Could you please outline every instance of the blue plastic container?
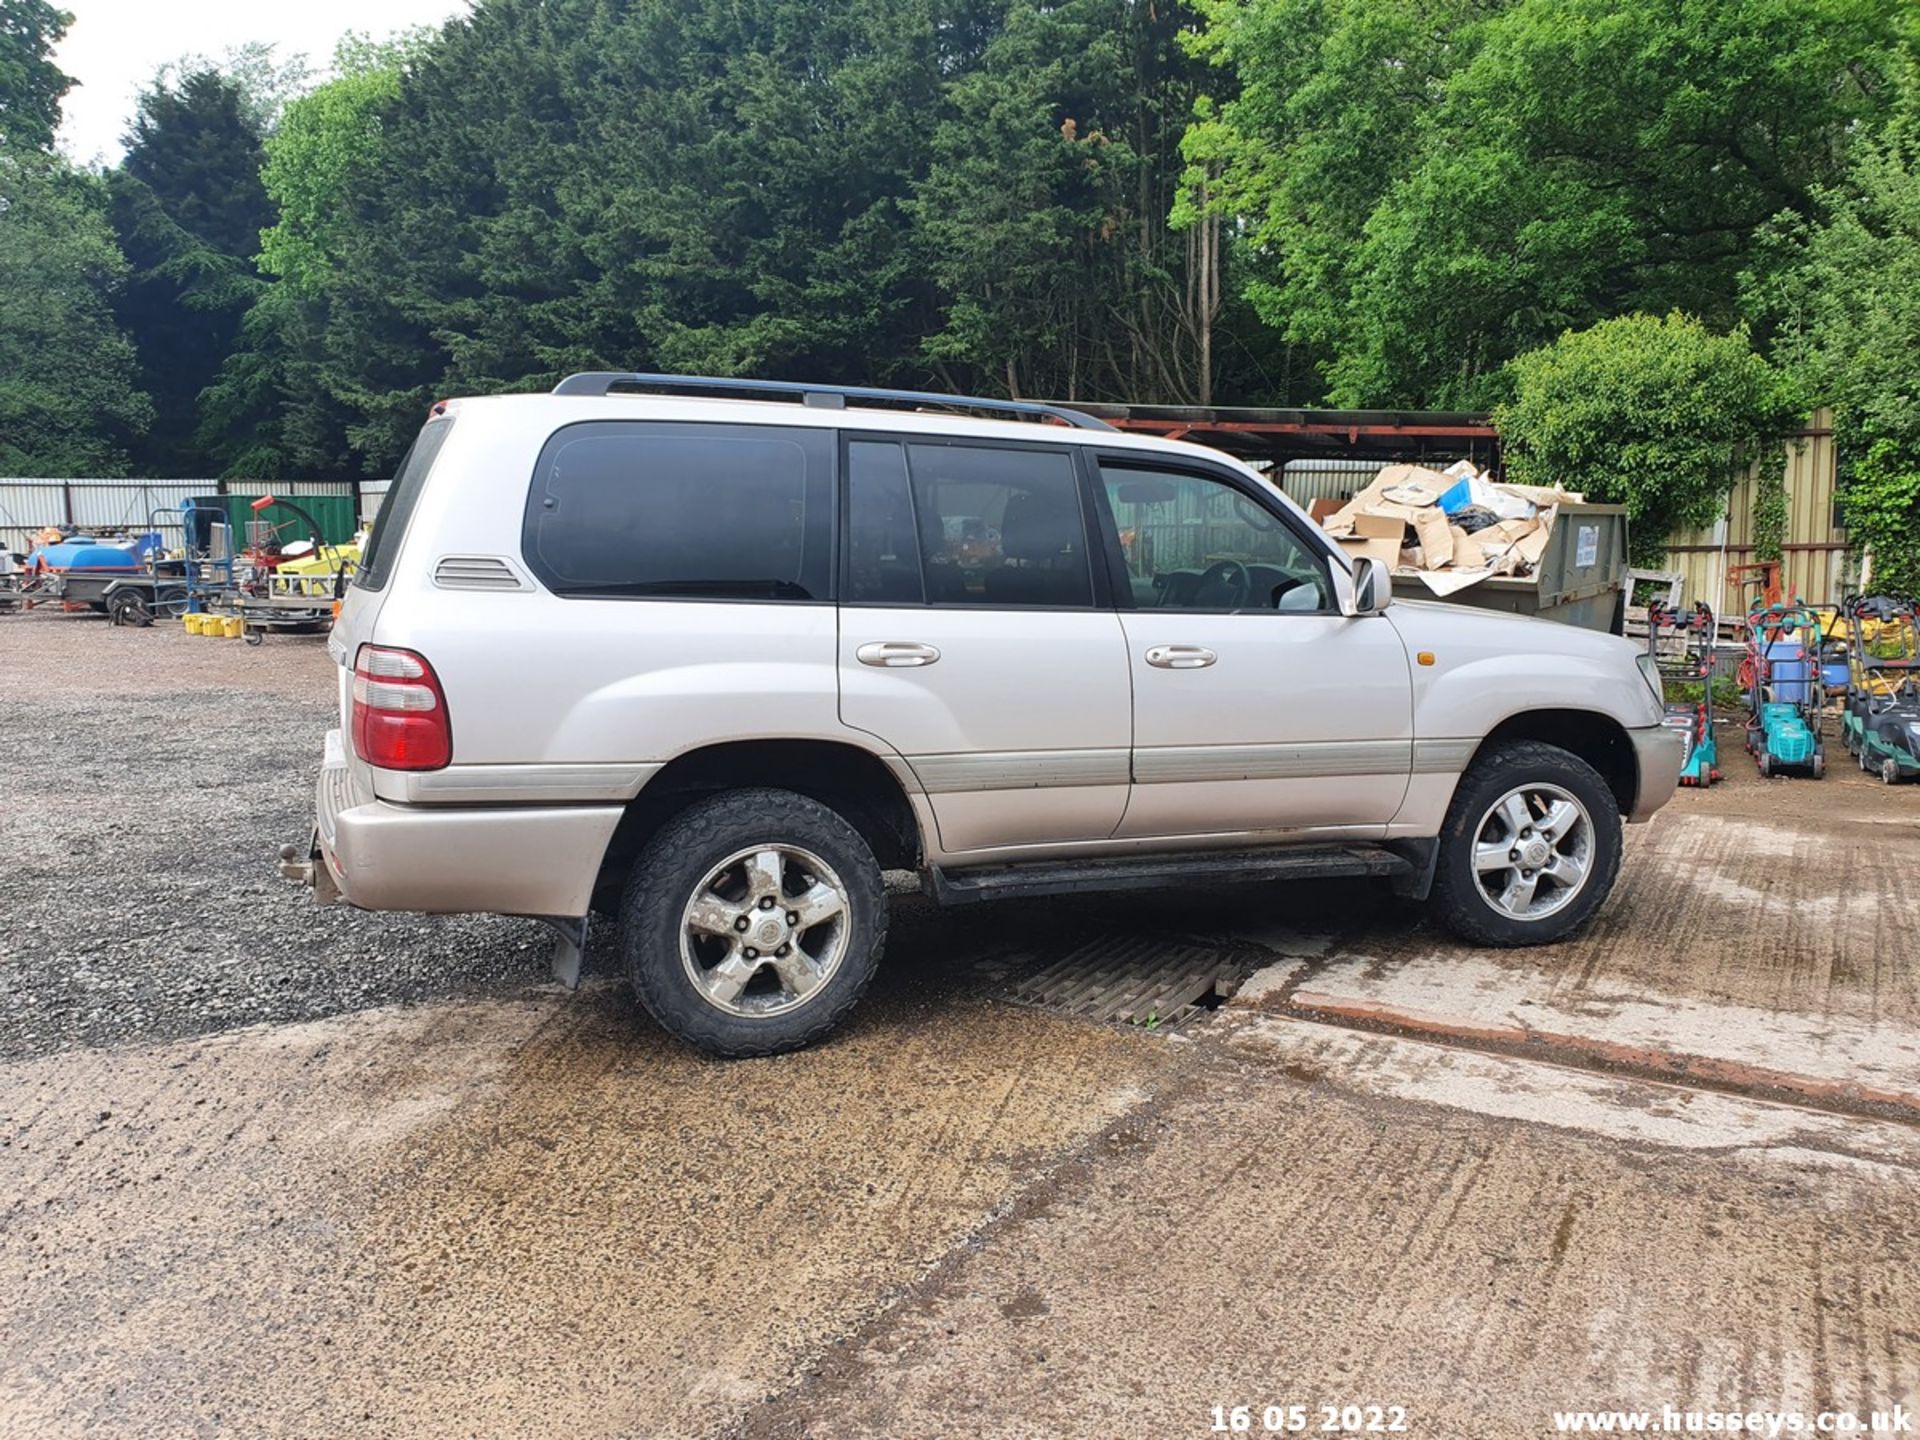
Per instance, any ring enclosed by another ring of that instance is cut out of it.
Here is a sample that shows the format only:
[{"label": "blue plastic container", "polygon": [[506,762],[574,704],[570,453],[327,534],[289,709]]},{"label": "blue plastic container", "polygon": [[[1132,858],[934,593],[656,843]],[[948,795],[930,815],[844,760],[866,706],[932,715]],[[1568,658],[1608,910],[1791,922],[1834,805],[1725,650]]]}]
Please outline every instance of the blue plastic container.
[{"label": "blue plastic container", "polygon": [[1816,667],[1809,659],[1805,646],[1799,640],[1776,640],[1767,647],[1767,655],[1773,700],[1781,704],[1804,705],[1811,703],[1811,693]]},{"label": "blue plastic container", "polygon": [[149,555],[162,547],[162,538],[158,532],[149,532],[124,541],[101,541],[90,537],[80,536],[36,549],[28,560],[29,567],[62,571],[75,570],[119,570],[131,572],[144,569]]}]

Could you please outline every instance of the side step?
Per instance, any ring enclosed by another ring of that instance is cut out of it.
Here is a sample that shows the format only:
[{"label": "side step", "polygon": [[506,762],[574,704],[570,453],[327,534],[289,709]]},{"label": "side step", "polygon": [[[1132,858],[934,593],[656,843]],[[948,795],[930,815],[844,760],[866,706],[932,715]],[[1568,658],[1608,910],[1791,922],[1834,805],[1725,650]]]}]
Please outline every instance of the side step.
[{"label": "side step", "polygon": [[1144,888],[1163,888],[1342,877],[1382,877],[1409,881],[1425,866],[1403,854],[1370,843],[1302,845],[1237,851],[1206,851],[1091,860],[1084,859],[959,868],[934,868],[931,879],[934,897],[944,906],[988,900]]}]

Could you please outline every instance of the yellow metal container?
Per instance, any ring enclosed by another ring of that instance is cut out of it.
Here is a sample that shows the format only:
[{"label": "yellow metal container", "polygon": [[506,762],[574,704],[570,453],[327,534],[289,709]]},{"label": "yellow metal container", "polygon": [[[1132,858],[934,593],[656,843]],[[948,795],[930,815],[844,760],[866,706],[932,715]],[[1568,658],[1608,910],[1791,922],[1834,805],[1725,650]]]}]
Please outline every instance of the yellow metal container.
[{"label": "yellow metal container", "polygon": [[226,638],[242,638],[245,630],[245,622],[242,616],[233,615],[222,617],[222,625],[223,633]]},{"label": "yellow metal container", "polygon": [[183,626],[187,634],[201,634],[203,621],[206,617],[198,613],[189,612],[182,616]]}]

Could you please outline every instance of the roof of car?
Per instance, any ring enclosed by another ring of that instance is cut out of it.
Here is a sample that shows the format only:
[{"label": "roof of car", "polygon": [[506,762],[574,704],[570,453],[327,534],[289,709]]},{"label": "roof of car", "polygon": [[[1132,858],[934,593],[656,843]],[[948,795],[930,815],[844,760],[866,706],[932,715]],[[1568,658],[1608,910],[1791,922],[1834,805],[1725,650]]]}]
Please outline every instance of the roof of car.
[{"label": "roof of car", "polygon": [[[994,418],[958,409],[935,408],[945,397],[929,396],[925,408],[864,403],[855,395],[840,409],[801,402],[799,395],[724,395],[618,390],[601,394],[544,392],[461,398],[444,402],[448,412],[463,413],[478,409],[536,414],[544,426],[632,416],[669,421],[807,426],[895,433],[958,436],[1017,442],[1080,443],[1219,461],[1227,459],[1218,449],[1108,428],[1097,421],[1080,427],[1045,412],[1066,411],[1067,407],[1036,407],[1022,418]],[[954,405],[972,404],[968,397],[951,397]]]}]

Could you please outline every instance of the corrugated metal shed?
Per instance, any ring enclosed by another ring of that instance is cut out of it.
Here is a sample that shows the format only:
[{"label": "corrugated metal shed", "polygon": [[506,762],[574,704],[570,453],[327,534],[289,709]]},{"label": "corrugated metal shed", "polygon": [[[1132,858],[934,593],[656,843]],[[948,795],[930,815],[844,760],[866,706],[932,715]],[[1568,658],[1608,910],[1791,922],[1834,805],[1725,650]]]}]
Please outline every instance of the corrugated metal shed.
[{"label": "corrugated metal shed", "polygon": [[1348,500],[1372,481],[1384,464],[1380,461],[1330,458],[1287,461],[1280,474],[1280,488],[1303,508],[1318,499]]},{"label": "corrugated metal shed", "polygon": [[25,551],[34,533],[55,524],[130,530],[160,529],[169,548],[182,544],[182,527],[177,519],[154,520],[156,511],[175,517],[182,501],[195,497],[224,496],[239,535],[244,535],[249,499],[275,493],[305,503],[321,523],[326,541],[338,543],[349,539],[357,523],[356,485],[347,481],[221,481],[212,479],[156,480],[81,477],[70,479],[0,479],[0,545]]},{"label": "corrugated metal shed", "polygon": [[1723,517],[1708,527],[1674,534],[1667,550],[1667,567],[1684,575],[1684,603],[1705,600],[1715,611],[1729,616],[1744,612],[1753,591],[1728,585],[1730,568],[1754,562],[1754,505],[1759,484],[1784,478],[1787,497],[1786,532],[1782,550],[1782,591],[1814,604],[1838,603],[1858,582],[1858,562],[1847,555],[1847,536],[1837,523],[1837,464],[1830,409],[1817,410],[1804,430],[1788,438],[1782,451],[1757,462],[1731,491]]},{"label": "corrugated metal shed", "polygon": [[33,534],[50,525],[61,524],[140,531],[159,528],[170,546],[180,544],[181,527],[177,519],[154,521],[156,510],[176,517],[180,503],[189,497],[219,493],[219,482],[213,480],[155,481],[90,478],[66,480],[0,479],[0,543],[17,550],[26,550]]}]

